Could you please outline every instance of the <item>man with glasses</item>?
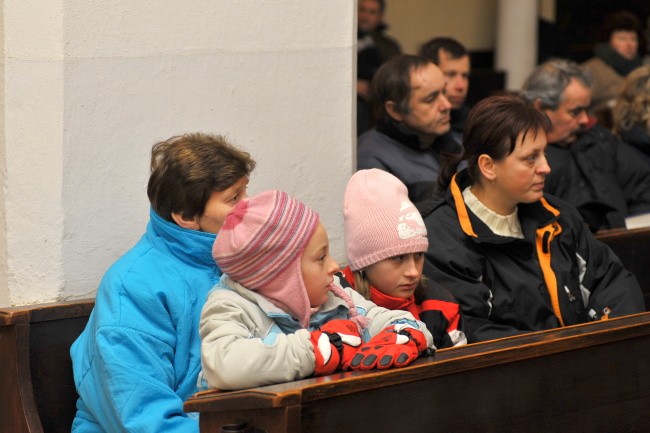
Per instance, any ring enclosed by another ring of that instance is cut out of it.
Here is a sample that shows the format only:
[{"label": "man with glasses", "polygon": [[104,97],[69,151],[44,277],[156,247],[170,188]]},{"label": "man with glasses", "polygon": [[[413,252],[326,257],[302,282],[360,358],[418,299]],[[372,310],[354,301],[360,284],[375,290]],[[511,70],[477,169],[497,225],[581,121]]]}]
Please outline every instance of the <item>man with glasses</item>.
[{"label": "man with glasses", "polygon": [[626,227],[625,218],[650,212],[650,162],[642,153],[623,142],[588,116],[586,111],[591,104],[592,82],[590,74],[574,62],[561,59],[552,59],[538,66],[527,79],[522,88],[522,95],[540,110],[547,114],[552,124],[552,129],[547,135],[548,147],[545,155],[552,172],[546,177],[544,190],[576,206],[593,231],[612,228]]}]

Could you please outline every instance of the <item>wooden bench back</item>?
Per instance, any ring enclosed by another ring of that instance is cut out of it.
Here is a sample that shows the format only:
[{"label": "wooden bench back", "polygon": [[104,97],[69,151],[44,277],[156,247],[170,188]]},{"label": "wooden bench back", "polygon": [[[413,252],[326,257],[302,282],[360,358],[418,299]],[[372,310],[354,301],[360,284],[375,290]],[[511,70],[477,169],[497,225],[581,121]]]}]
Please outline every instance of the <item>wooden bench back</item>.
[{"label": "wooden bench back", "polygon": [[649,432],[650,425],[650,364],[647,359],[650,348],[650,312],[637,315],[540,332],[438,351],[434,357],[420,360],[406,368],[383,371],[341,373],[329,376],[232,392],[209,391],[198,393],[185,403],[185,411],[200,411],[201,433],[219,432],[222,425],[235,424],[242,421],[271,433],[370,431],[377,433],[403,431],[551,432],[586,431]]},{"label": "wooden bench back", "polygon": [[9,308],[0,308],[0,366],[3,370],[0,380],[0,433],[69,433],[76,408],[77,395],[73,381],[69,350],[72,343],[84,329],[93,306],[93,299]]},{"label": "wooden bench back", "polygon": [[643,292],[646,305],[646,310],[650,312],[650,228],[640,228],[631,230],[621,229],[607,230],[596,233],[595,237],[609,246],[620,259],[626,268],[636,276]]}]

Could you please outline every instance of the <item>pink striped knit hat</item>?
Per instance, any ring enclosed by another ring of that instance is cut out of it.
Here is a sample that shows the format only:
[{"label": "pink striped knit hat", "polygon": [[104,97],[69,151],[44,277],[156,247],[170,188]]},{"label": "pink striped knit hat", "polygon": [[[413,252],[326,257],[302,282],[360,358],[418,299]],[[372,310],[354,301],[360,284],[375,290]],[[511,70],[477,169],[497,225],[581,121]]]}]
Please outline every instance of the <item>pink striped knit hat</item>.
[{"label": "pink striped knit hat", "polygon": [[428,247],[427,231],[421,215],[409,199],[406,186],[395,176],[385,171],[377,169],[359,170],[350,178],[344,196],[344,228],[347,256],[351,270],[357,271],[387,258],[410,253],[425,252]]},{"label": "pink striped knit hat", "polygon": [[[274,190],[263,192],[248,199],[240,201],[227,216],[213,246],[213,256],[220,269],[232,279],[250,290],[256,291],[299,321],[303,327],[307,327],[312,311],[302,276],[301,257],[319,222],[318,214],[302,203],[281,191]],[[351,319],[358,314],[350,296],[342,289],[333,283],[330,288],[335,295],[345,300],[350,308]]]}]

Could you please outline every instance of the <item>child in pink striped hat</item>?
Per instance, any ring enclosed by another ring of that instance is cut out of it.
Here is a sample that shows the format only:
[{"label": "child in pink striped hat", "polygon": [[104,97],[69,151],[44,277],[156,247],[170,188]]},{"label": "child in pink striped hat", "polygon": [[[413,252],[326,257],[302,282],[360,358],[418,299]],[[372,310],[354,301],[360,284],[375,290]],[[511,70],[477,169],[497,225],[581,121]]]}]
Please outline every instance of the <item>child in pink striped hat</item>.
[{"label": "child in pink striped hat", "polygon": [[314,375],[326,375],[338,370],[363,370],[407,365],[433,345],[432,338],[424,325],[407,312],[384,309],[365,299],[351,289],[342,287],[336,274],[340,267],[329,254],[329,240],[318,214],[302,203],[282,191],[266,191],[239,203],[227,217],[213,247],[213,256],[224,275],[209,295],[202,312],[200,327],[202,342],[202,371],[199,382],[201,388],[239,389],[295,380]]}]

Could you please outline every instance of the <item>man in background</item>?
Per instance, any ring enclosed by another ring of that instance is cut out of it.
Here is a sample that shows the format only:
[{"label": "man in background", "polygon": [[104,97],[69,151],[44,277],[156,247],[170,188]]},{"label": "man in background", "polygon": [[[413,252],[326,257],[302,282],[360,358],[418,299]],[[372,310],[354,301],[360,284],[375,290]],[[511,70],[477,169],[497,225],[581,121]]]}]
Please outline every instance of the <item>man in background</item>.
[{"label": "man in background", "polygon": [[372,123],[370,82],[381,65],[392,58],[401,54],[401,49],[398,43],[384,33],[388,26],[383,21],[386,4],[384,0],[359,0],[358,7],[357,81],[357,136],[369,129]]},{"label": "man in background", "polygon": [[379,69],[372,82],[372,90],[378,116],[377,125],[359,137],[357,151],[357,169],[377,168],[393,174],[407,186],[411,200],[416,202],[423,193],[436,183],[441,161],[446,155],[460,153],[461,147],[449,136],[451,104],[446,96],[444,74],[430,59],[412,55],[401,55],[387,62]]},{"label": "man in background", "polygon": [[591,103],[591,77],[586,70],[571,60],[555,59],[539,65],[525,81],[522,91],[523,96],[540,110],[547,114],[553,126],[547,136],[548,145],[545,156],[552,172],[546,176],[544,190],[574,205],[580,212],[592,231],[626,227],[625,218],[650,212],[650,166],[642,153],[614,136],[610,131],[590,118],[587,113]]},{"label": "man in background", "polygon": [[454,39],[449,37],[437,37],[423,44],[420,48],[419,53],[421,56],[429,59],[438,66],[445,76],[446,80],[446,89],[447,97],[452,106],[451,113],[451,135],[455,141],[461,144],[465,121],[470,108],[465,104],[469,87],[470,63],[470,57],[468,51],[461,43]]}]

